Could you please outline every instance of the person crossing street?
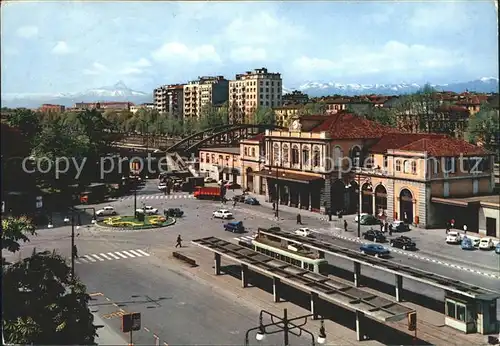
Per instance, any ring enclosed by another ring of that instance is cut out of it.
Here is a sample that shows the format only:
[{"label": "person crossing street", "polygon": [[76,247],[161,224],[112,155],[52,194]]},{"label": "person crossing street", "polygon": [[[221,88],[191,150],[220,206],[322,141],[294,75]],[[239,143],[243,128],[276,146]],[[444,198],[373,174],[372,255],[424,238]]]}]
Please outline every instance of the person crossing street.
[{"label": "person crossing street", "polygon": [[78,258],[78,252],[76,244],[74,246],[73,244],[72,251],[73,258]]},{"label": "person crossing street", "polygon": [[176,242],[175,248],[180,247],[182,248],[182,240],[181,235],[178,235]]}]

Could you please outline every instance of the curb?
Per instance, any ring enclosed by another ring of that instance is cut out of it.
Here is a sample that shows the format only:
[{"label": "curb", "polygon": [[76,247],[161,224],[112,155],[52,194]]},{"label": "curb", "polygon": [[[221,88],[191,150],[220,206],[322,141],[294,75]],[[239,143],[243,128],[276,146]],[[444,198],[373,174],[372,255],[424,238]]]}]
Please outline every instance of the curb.
[{"label": "curb", "polygon": [[104,230],[112,232],[131,232],[146,231],[165,228],[173,225],[176,224],[177,219],[176,218],[172,218],[172,222],[167,225],[165,225],[158,227],[141,228],[137,229],[132,228],[112,227],[100,225],[99,223],[95,223],[94,226],[98,227]]}]

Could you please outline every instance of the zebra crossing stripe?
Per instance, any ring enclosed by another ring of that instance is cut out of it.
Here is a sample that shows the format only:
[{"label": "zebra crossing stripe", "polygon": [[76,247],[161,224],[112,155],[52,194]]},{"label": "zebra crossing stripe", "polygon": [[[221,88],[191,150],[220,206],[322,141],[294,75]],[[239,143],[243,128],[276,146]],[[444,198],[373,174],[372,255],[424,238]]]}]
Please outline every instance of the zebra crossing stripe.
[{"label": "zebra crossing stripe", "polygon": [[162,196],[156,196],[156,199],[158,199]]},{"label": "zebra crossing stripe", "polygon": [[97,261],[88,255],[83,256],[88,260],[92,262],[97,262]]},{"label": "zebra crossing stripe", "polygon": [[131,257],[135,258],[136,256],[124,250],[122,250],[123,253],[130,257]]},{"label": "zebra crossing stripe", "polygon": [[110,252],[110,253],[107,254],[115,259],[120,259],[120,257],[119,257],[114,254]]},{"label": "zebra crossing stripe", "polygon": [[133,250],[129,250],[130,252],[131,253],[139,257],[142,257],[143,255],[139,253],[137,253],[137,252]]},{"label": "zebra crossing stripe", "polygon": [[112,258],[108,257],[106,254],[102,253],[100,253],[99,256],[101,256],[105,258],[107,260],[112,260]]},{"label": "zebra crossing stripe", "polygon": [[123,258],[127,258],[128,257],[124,255],[120,252],[116,251],[115,254],[117,254],[121,257]]},{"label": "zebra crossing stripe", "polygon": [[151,255],[146,252],[142,250],[135,250],[138,252],[142,254],[147,257]]},{"label": "zebra crossing stripe", "polygon": [[100,261],[104,261],[104,259],[100,258],[98,255],[94,254],[91,255],[91,256],[99,260]]}]

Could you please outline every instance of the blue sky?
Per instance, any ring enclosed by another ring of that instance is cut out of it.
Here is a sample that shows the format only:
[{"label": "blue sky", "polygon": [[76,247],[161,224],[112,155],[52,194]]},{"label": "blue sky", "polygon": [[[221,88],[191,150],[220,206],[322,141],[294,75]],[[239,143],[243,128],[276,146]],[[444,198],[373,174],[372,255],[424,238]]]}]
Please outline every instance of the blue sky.
[{"label": "blue sky", "polygon": [[1,24],[2,94],[45,94],[80,91],[113,84],[120,80],[135,90],[151,91],[155,86],[191,80],[200,75],[223,75],[230,80],[237,73],[264,66],[275,72],[282,72],[285,87],[296,87],[307,81],[331,81],[341,83],[366,83],[431,82],[436,84],[471,80],[481,77],[498,77],[498,47],[496,11],[493,0],[456,2],[335,2],[107,2],[18,2],[2,3]]}]

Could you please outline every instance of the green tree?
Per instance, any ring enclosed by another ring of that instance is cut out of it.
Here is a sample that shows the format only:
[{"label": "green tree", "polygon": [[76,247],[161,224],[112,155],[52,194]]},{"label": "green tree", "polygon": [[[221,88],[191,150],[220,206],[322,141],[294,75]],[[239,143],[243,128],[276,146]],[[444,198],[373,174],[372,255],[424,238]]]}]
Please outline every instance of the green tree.
[{"label": "green tree", "polygon": [[7,115],[7,123],[11,126],[17,128],[30,144],[32,142],[39,131],[40,131],[41,127],[40,115],[37,113],[28,109],[16,109]]},{"label": "green tree", "polygon": [[325,114],[326,110],[326,105],[322,102],[309,102],[303,106],[299,112],[299,115],[320,115]]},{"label": "green tree", "polygon": [[[6,250],[13,253],[19,251],[20,247],[20,242],[29,242],[29,235],[35,235],[36,233],[35,228],[31,220],[25,217],[14,218],[12,217],[8,217],[3,219],[2,220],[2,250]],[[2,256],[3,262],[2,260],[3,265],[8,265],[9,263],[5,261]]]},{"label": "green tree", "polygon": [[272,108],[266,107],[259,107],[255,110],[254,114],[253,119],[254,124],[271,125],[276,123],[276,117],[274,112]]},{"label": "green tree", "polygon": [[499,110],[491,108],[488,104],[484,103],[481,107],[481,110],[473,116],[470,117],[467,132],[469,141],[474,144],[481,144],[488,150],[495,153],[497,161],[500,159],[500,134],[498,129],[500,125],[499,118]]},{"label": "green tree", "polygon": [[199,123],[199,125],[202,130],[227,124],[227,115],[226,118],[224,114],[218,107],[214,107],[211,103],[206,103],[202,108],[200,112],[201,113]]},{"label": "green tree", "polygon": [[396,127],[397,124],[396,117],[393,112],[389,109],[374,107],[369,113],[366,117],[369,120],[371,120],[386,126]]}]

